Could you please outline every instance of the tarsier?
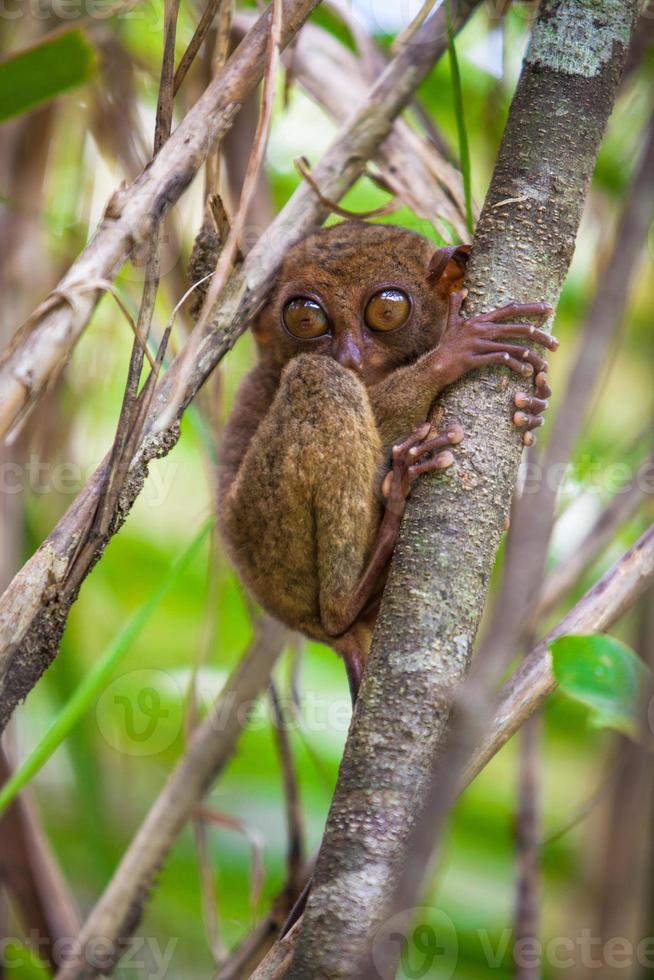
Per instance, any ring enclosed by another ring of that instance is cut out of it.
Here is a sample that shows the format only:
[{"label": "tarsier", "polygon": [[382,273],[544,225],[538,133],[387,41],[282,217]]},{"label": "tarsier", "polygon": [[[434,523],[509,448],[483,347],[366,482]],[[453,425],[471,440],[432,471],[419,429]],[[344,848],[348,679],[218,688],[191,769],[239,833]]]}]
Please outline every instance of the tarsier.
[{"label": "tarsier", "polygon": [[288,252],[277,281],[253,327],[259,353],[258,363],[243,381],[226,430],[220,476],[220,521],[227,548],[246,587],[264,609],[294,629],[331,646],[344,658],[352,695],[356,695],[398,530],[412,482],[421,473],[446,469],[454,460],[451,449],[465,437],[459,424],[434,433],[426,420],[433,402],[445,388],[470,371],[488,365],[504,365],[534,384],[535,390],[516,394],[514,420],[529,444],[548,404],[547,363],[541,354],[514,340],[523,339],[554,351],[558,342],[531,322],[512,322],[517,318],[542,318],[552,311],[547,303],[513,304],[465,319],[459,314],[466,294],[462,284],[469,246],[436,249],[426,238],[405,229],[386,225],[345,222],[314,233]]}]

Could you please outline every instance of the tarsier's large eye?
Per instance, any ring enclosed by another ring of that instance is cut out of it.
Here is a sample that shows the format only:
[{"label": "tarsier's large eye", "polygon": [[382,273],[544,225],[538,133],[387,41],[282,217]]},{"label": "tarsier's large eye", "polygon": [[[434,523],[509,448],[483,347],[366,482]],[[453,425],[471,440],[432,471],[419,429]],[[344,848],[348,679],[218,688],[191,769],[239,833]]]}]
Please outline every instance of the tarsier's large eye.
[{"label": "tarsier's large eye", "polygon": [[292,335],[301,339],[312,339],[323,335],[328,331],[329,323],[327,316],[320,304],[315,300],[305,297],[297,297],[285,304],[283,311],[283,320],[287,329]]},{"label": "tarsier's large eye", "polygon": [[404,325],[408,319],[411,311],[411,302],[407,294],[396,288],[386,288],[374,294],[369,301],[365,310],[365,323],[372,329],[376,331],[391,331]]}]

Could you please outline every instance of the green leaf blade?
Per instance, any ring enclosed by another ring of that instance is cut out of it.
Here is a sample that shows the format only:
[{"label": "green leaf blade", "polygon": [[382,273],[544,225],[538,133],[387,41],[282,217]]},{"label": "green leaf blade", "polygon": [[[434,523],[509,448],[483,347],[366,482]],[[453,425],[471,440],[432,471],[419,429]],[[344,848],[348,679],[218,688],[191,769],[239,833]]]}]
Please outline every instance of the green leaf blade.
[{"label": "green leaf blade", "polygon": [[94,73],[97,62],[96,50],[80,29],[72,29],[51,36],[43,41],[13,55],[0,64],[0,122],[30,110],[87,81]]},{"label": "green leaf blade", "polygon": [[651,672],[631,649],[613,637],[602,635],[568,635],[556,639],[550,645],[553,663],[553,671],[560,688],[565,694],[587,706],[592,711],[591,722],[594,727],[615,729],[632,737],[637,735],[642,716],[643,700],[651,686]]},{"label": "green leaf blade", "polygon": [[209,533],[213,522],[212,518],[205,522],[187,547],[175,561],[159,586],[123,627],[56,716],[50,726],[25,759],[0,789],[0,815],[2,815],[18,794],[40,770],[66,738],[72,729],[95,702],[112,678],[114,671],[161,602],[174,586],[179,576],[198,553]]}]

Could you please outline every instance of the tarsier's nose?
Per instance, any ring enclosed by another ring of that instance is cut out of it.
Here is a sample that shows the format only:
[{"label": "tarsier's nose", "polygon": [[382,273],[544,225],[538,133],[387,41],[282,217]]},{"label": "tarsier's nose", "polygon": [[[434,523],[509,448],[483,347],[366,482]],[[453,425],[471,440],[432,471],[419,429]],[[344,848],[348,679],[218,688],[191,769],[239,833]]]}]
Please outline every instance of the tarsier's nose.
[{"label": "tarsier's nose", "polygon": [[361,374],[364,366],[362,353],[355,337],[349,331],[345,331],[336,339],[335,348],[335,358],[340,365]]}]

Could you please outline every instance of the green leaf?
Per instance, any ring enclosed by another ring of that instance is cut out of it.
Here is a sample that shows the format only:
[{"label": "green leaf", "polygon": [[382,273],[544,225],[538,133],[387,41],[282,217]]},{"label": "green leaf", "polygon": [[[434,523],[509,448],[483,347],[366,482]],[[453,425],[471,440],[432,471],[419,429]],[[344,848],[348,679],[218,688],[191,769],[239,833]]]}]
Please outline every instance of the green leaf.
[{"label": "green leaf", "polygon": [[651,685],[651,672],[631,649],[613,637],[602,635],[567,635],[554,640],[549,646],[552,653],[554,675],[562,691],[591,709],[593,726],[616,729],[633,737],[637,733],[642,713],[642,703]]},{"label": "green leaf", "polygon": [[198,552],[211,528],[212,520],[208,520],[181,555],[174,562],[160,585],[135,613],[113,640],[57,715],[44,735],[27,757],[0,790],[0,815],[11,804],[19,792],[42,767],[104,690],[110,681],[116,667],[181,574]]},{"label": "green leaf", "polygon": [[95,49],[80,29],[73,29],[51,35],[42,41],[13,55],[0,64],[0,122],[31,109],[88,80],[94,72],[97,60]]}]

